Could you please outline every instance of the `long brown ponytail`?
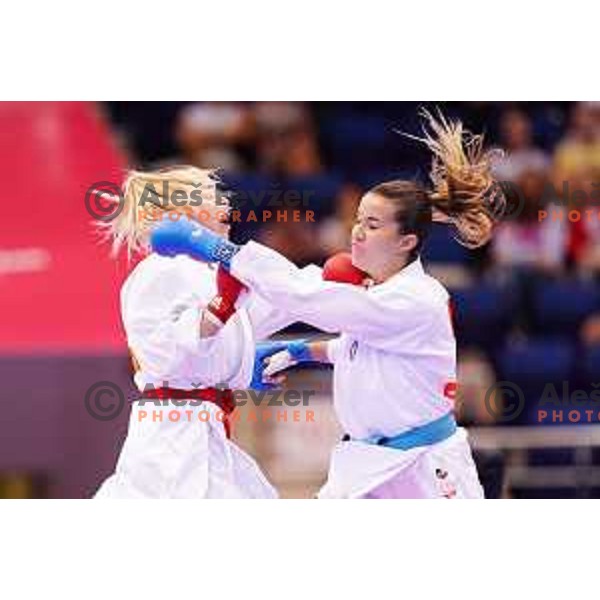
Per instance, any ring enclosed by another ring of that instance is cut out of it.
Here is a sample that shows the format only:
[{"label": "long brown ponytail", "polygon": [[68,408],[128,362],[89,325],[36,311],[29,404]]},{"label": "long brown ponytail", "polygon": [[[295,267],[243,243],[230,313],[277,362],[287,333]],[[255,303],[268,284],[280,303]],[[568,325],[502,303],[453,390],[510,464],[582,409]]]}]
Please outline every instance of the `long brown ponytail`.
[{"label": "long brown ponytail", "polygon": [[484,150],[484,136],[475,134],[465,130],[460,120],[447,120],[439,110],[437,118],[425,110],[421,113],[425,120],[424,136],[416,139],[425,143],[433,155],[430,178],[434,188],[427,193],[433,208],[432,220],[447,223],[455,228],[457,241],[468,248],[476,248],[488,242],[492,236],[494,223],[503,213],[505,206],[505,198],[500,187],[491,174],[493,160],[501,151],[494,149]]},{"label": "long brown ponytail", "polygon": [[500,187],[494,180],[491,173],[492,161],[498,150],[484,150],[482,135],[476,135],[465,130],[461,122],[447,120],[439,111],[437,118],[427,111],[421,111],[424,118],[423,137],[403,134],[425,144],[433,154],[430,176],[432,187],[428,188],[415,181],[396,180],[380,183],[369,191],[395,203],[396,217],[403,233],[415,233],[419,239],[412,258],[417,256],[432,221],[446,223],[454,229],[456,241],[469,248],[477,248],[488,242],[492,236],[494,223],[502,214],[505,204],[504,196]]}]

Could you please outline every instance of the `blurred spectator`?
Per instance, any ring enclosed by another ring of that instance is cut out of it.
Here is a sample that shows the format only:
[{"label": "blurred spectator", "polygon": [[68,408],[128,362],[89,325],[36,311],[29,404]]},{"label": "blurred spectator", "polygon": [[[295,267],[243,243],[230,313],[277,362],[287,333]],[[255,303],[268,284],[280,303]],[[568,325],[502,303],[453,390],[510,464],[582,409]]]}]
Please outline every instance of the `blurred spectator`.
[{"label": "blurred spectator", "polygon": [[[495,414],[501,414],[500,406],[502,402],[499,392],[495,392],[495,396],[489,402],[492,408],[491,412],[486,405],[486,395],[496,382],[496,377],[492,366],[484,354],[474,349],[465,349],[461,354],[457,365],[458,389],[456,405],[457,419],[464,425],[493,425],[496,419]],[[493,413],[497,405],[498,409]]]},{"label": "blurred spectator", "polygon": [[595,314],[591,315],[584,321],[580,331],[580,339],[584,345],[591,346],[600,344],[600,312]]},{"label": "blurred spectator", "polygon": [[502,114],[500,126],[502,147],[506,150],[505,156],[499,160],[495,166],[495,170],[499,180],[516,182],[528,172],[546,173],[550,163],[549,157],[541,150],[533,145],[532,126],[529,118],[522,110],[511,108]]},{"label": "blurred spectator", "polygon": [[[483,353],[472,349],[461,352],[457,366],[458,390],[456,404],[456,416],[462,426],[487,426],[496,424],[497,415],[503,414],[502,407],[504,400],[499,389],[494,389],[488,398],[489,391],[496,385],[496,376],[491,364]],[[504,478],[505,462],[502,453],[498,451],[474,451],[474,459],[476,463],[481,484],[484,488],[486,498],[500,498],[504,493]]]},{"label": "blurred spectator", "polygon": [[582,271],[600,271],[600,217],[598,210],[600,191],[597,187],[600,180],[600,102],[582,102],[575,105],[571,117],[571,123],[564,141],[560,143],[555,152],[553,178],[555,190],[560,197],[566,215],[573,210],[581,212],[581,218],[576,220],[567,220],[569,233],[568,250],[570,260]]},{"label": "blurred spectator", "polygon": [[249,105],[241,102],[205,102],[191,104],[183,108],[178,116],[175,135],[187,162],[203,167],[220,167],[226,170],[239,171],[248,166],[244,156],[254,137],[254,123],[253,114]]},{"label": "blurred spectator", "polygon": [[493,258],[500,267],[524,267],[549,271],[561,267],[565,260],[566,226],[562,221],[550,218],[540,222],[538,211],[545,208],[543,200],[549,184],[548,173],[550,162],[549,157],[533,144],[531,121],[527,114],[518,108],[510,108],[502,114],[500,123],[501,139],[506,154],[498,160],[494,168],[498,179],[514,184],[508,198],[516,209],[510,219],[504,221],[499,228],[493,242]]},{"label": "blurred spectator", "polygon": [[582,102],[575,105],[571,117],[571,123],[565,139],[558,145],[554,157],[554,182],[557,190],[562,190],[565,182],[569,182],[571,190],[580,188],[585,180],[597,180],[600,173],[600,102]]},{"label": "blurred spectator", "polygon": [[499,224],[491,243],[492,273],[508,278],[512,284],[519,299],[513,318],[515,328],[522,331],[532,331],[532,326],[535,322],[535,295],[537,287],[544,278],[558,276],[565,271],[571,243],[570,226],[564,207],[558,205],[552,200],[546,201],[547,184],[548,180],[541,171],[525,171],[520,176],[513,191],[509,196],[509,202],[516,201],[517,210]]},{"label": "blurred spectator", "polygon": [[326,256],[342,251],[349,251],[351,230],[355,221],[357,209],[361,198],[361,189],[353,184],[347,184],[342,188],[335,201],[335,214],[325,219],[319,224],[318,239],[322,253]]},{"label": "blurred spectator", "polygon": [[[575,258],[578,269],[583,272],[596,274],[600,273],[600,232],[598,229],[598,222],[594,220],[590,222],[585,221],[579,229],[583,230],[578,241],[580,249]],[[596,219],[600,218],[596,209]]]},{"label": "blurred spectator", "polygon": [[[500,223],[492,242],[492,256],[496,265],[502,269],[531,269],[543,272],[553,272],[563,268],[567,254],[568,224],[565,218],[556,218],[560,207],[553,208],[545,205],[543,201],[547,180],[543,172],[527,170],[521,173],[516,183],[515,197],[511,201],[517,202],[517,210],[514,215]],[[540,213],[541,208],[549,215],[545,218],[541,218]]]},{"label": "blurred spectator", "polygon": [[[306,104],[295,102],[259,102],[253,106],[253,117],[256,127],[256,154],[255,158],[257,169],[273,178],[281,179],[284,184],[288,177],[312,175],[318,174],[323,170],[312,116]],[[303,223],[281,222],[268,223],[260,228],[259,239],[269,246],[274,248],[296,263],[302,265],[319,261],[325,256],[315,237],[315,225],[306,222],[303,217]]]},{"label": "blurred spectator", "polygon": [[577,195],[569,199],[563,208],[569,231],[569,256],[572,263],[576,265],[579,271],[590,273],[600,273],[600,177],[596,176],[595,180],[586,178],[580,179],[576,190],[570,189],[570,193],[576,191]]},{"label": "blurred spectator", "polygon": [[312,117],[306,105],[302,103],[292,102],[263,102],[255,104],[254,115],[257,129],[256,160],[259,169],[267,173],[284,177],[316,174],[322,172],[322,164]]}]

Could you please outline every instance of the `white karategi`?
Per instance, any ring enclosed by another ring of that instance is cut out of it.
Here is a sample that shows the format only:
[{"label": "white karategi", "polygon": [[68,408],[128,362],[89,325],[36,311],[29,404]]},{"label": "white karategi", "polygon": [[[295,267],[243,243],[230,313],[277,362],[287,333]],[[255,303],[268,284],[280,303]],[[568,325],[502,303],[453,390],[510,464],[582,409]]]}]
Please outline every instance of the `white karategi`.
[{"label": "white karategi", "polygon": [[[288,316],[272,308],[255,294],[246,292],[237,304],[238,311],[215,336],[203,339],[199,337],[201,313],[217,292],[215,268],[184,256],[167,258],[152,254],[138,264],[124,283],[121,292],[121,311],[129,346],[139,365],[134,381],[139,390],[143,390],[148,386],[187,389],[211,387],[227,382],[232,388],[246,389],[252,377],[256,339],[264,338],[290,322]],[[227,438],[218,406],[208,402],[178,407],[171,403],[163,408],[158,401],[133,402],[127,435],[114,472],[100,487],[95,498],[274,498],[278,495],[252,458]],[[142,416],[141,410],[150,415],[155,411],[164,413],[162,421]],[[173,411],[181,412],[182,419],[175,422],[167,417]],[[198,418],[200,411],[209,411],[210,417],[205,423]]]},{"label": "white karategi", "polygon": [[292,319],[305,322],[328,332],[341,332],[341,336],[328,344],[328,355],[334,366],[333,387],[334,404],[339,421],[353,441],[340,442],[333,451],[327,482],[318,495],[322,498],[388,497],[443,498],[482,498],[483,494],[464,430],[460,428],[448,439],[429,446],[399,450],[360,441],[375,435],[392,437],[435,420],[452,411],[456,376],[456,344],[449,313],[449,294],[439,282],[425,273],[418,259],[384,282],[367,290],[347,284],[321,281],[313,272],[305,273],[279,254],[259,244],[250,241],[231,260],[231,273],[261,295],[267,302],[288,312]]}]

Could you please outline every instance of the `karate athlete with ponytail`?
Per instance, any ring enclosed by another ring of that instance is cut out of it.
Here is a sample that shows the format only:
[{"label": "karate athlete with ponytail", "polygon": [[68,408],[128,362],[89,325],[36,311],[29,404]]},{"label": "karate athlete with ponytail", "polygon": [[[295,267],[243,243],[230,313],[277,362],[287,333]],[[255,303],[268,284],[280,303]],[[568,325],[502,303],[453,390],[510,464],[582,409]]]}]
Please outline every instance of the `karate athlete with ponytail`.
[{"label": "karate athlete with ponytail", "polygon": [[[464,429],[458,428],[452,412],[456,388],[456,344],[451,319],[448,292],[439,282],[424,272],[419,254],[432,220],[453,227],[457,240],[469,248],[479,247],[491,238],[494,220],[500,213],[505,199],[490,174],[491,152],[484,151],[482,137],[465,132],[461,124],[425,113],[428,126],[422,139],[432,153],[431,189],[411,181],[393,181],[377,185],[362,197],[352,235],[351,262],[357,271],[353,280],[323,281],[304,276],[296,266],[274,251],[251,241],[241,247],[223,241],[202,228],[191,233],[169,226],[157,229],[152,241],[154,250],[165,255],[187,254],[201,260],[218,263],[269,302],[287,311],[294,318],[340,336],[326,343],[294,342],[286,351],[272,355],[264,375],[271,376],[282,369],[309,359],[333,363],[333,392],[335,411],[347,434],[333,451],[327,482],[318,495],[322,498],[479,498],[483,495]],[[364,286],[363,274],[372,284]]]},{"label": "karate athlete with ponytail", "polygon": [[[149,253],[149,235],[153,228],[165,222],[191,223],[190,207],[180,211],[163,196],[165,184],[170,198],[175,191],[186,193],[188,199],[201,189],[203,220],[215,235],[226,240],[229,228],[226,222],[228,207],[218,190],[218,183],[213,172],[190,167],[179,167],[156,172],[132,172],[124,184],[123,204],[117,218],[105,224],[106,232],[112,240],[115,253],[125,246],[130,256],[135,253],[147,254],[129,274],[121,289],[121,314],[136,371],[134,380],[143,397],[132,404],[128,432],[114,473],[100,487],[95,498],[273,498],[278,495],[252,458],[230,440],[228,417],[234,407],[230,391],[216,390],[215,386],[226,383],[231,388],[247,389],[253,375],[255,340],[266,337],[291,322],[289,317],[273,309],[263,300],[249,292],[224,269],[182,256],[172,259]],[[270,347],[270,351],[286,347],[281,344]]]}]

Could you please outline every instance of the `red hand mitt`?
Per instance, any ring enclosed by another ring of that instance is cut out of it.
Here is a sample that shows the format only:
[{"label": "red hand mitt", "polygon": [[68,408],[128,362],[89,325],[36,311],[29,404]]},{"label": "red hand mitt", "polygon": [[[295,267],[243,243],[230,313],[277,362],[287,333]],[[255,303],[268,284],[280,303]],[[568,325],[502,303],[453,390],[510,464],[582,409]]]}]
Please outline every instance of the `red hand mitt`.
[{"label": "red hand mitt", "polygon": [[368,275],[353,265],[350,253],[346,252],[341,252],[334,255],[327,260],[323,268],[322,276],[323,280],[341,282],[356,285],[363,285],[364,281]]}]

